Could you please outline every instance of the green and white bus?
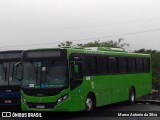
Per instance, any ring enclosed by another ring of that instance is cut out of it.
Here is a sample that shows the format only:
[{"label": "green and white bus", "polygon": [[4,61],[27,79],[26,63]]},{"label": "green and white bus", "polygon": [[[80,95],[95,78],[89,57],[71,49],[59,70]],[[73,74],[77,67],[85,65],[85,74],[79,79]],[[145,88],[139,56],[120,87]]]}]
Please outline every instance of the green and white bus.
[{"label": "green and white bus", "polygon": [[23,111],[78,111],[82,110],[91,111],[96,107],[115,103],[128,100],[132,103],[134,103],[135,99],[145,95],[151,92],[152,86],[152,76],[150,54],[130,53],[126,52],[121,49],[115,48],[106,48],[102,47],[92,48],[75,48],[71,47],[69,48],[64,48],[52,49],[36,49],[24,51],[22,57],[22,62],[16,66],[17,79],[21,80],[21,107]]}]

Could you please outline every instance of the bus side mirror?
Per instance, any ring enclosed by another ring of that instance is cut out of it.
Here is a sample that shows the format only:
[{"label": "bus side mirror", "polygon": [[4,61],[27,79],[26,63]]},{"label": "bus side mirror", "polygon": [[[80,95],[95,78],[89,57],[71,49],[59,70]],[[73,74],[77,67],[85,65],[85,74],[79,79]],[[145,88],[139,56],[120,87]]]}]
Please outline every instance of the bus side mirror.
[{"label": "bus side mirror", "polygon": [[71,74],[72,78],[71,83],[71,90],[72,90],[79,86],[82,82],[83,77],[82,74],[82,63],[78,62],[71,62]]},{"label": "bus side mirror", "polygon": [[79,66],[76,64],[74,64],[74,73],[77,74],[78,74],[79,70],[78,72]]},{"label": "bus side mirror", "polygon": [[15,64],[14,68],[16,68],[14,70],[15,78],[20,81],[23,79],[23,65],[20,61],[19,63]]}]

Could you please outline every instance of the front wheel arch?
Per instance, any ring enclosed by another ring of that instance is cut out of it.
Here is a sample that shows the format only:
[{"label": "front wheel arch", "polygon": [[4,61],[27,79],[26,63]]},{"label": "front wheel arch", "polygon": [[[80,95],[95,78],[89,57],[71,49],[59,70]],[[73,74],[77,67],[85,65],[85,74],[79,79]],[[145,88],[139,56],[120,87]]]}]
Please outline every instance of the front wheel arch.
[{"label": "front wheel arch", "polygon": [[[88,93],[88,94],[85,101],[85,111],[89,111],[87,112],[92,111],[96,108],[96,98],[94,93],[92,92]],[[87,104],[87,102],[90,103],[88,102],[92,102],[92,104],[91,108],[87,108],[89,107]]]}]

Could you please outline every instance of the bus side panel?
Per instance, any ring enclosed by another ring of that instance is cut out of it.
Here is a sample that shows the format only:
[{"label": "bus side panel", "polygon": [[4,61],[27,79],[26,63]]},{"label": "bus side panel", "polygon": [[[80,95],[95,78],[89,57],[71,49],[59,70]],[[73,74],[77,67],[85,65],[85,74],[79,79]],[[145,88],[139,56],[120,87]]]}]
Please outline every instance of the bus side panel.
[{"label": "bus side panel", "polygon": [[127,76],[128,75],[114,75],[116,76],[112,76],[113,86],[113,98],[112,102],[115,103],[115,102],[119,102],[123,101],[128,100],[128,89],[130,85],[130,81]]},{"label": "bus side panel", "polygon": [[90,92],[88,91],[92,91],[95,93],[97,106],[101,106],[118,102],[129,100],[129,91],[132,86],[135,88],[137,98],[142,96],[151,92],[151,77],[150,73],[145,73],[147,74],[125,74],[110,76],[111,75],[99,76],[90,76],[91,79],[89,80],[84,80],[85,82],[84,81],[85,86],[84,87],[86,93]]},{"label": "bus side panel", "polygon": [[152,87],[152,78],[150,73],[144,73],[146,74],[141,74],[137,75],[137,77],[139,81],[139,85],[135,86],[136,90],[136,97],[138,98],[150,93],[151,93]]},{"label": "bus side panel", "polygon": [[111,76],[101,75],[103,76],[86,76],[86,80],[84,79],[83,83],[85,91],[84,96],[84,97],[86,96],[87,98],[87,94],[90,92],[93,92],[96,98],[96,106],[99,107],[97,106],[102,106],[107,104],[111,104],[113,99],[113,92],[112,92],[113,90]]}]

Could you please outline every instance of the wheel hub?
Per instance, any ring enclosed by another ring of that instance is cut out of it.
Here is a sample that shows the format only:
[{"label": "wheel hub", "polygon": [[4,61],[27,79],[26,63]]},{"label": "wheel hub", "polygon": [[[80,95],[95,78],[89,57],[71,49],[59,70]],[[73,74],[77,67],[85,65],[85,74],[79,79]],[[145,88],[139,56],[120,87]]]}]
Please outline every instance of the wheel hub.
[{"label": "wheel hub", "polygon": [[92,108],[92,104],[93,106],[92,100],[89,98],[87,98],[86,103],[87,110],[90,111]]}]

